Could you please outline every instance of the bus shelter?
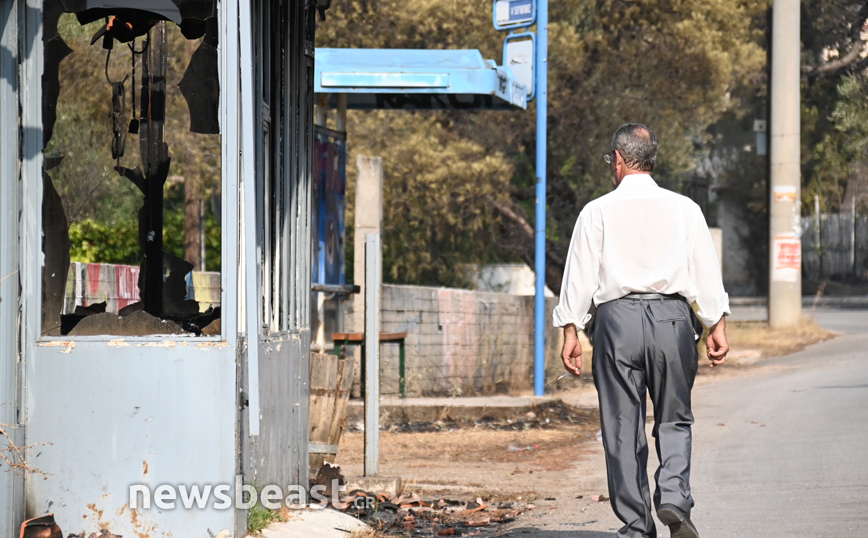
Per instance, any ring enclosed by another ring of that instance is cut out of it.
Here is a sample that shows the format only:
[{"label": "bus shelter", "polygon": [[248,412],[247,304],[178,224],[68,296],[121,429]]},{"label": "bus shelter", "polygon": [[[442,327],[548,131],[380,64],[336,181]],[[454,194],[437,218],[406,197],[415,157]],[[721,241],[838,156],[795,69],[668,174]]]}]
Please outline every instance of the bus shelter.
[{"label": "bus shelter", "polygon": [[[528,102],[528,89],[518,82],[511,68],[497,65],[493,60],[485,60],[479,50],[340,49],[319,48],[314,74],[314,90],[317,96],[315,178],[313,209],[314,239],[312,325],[314,349],[325,350],[331,343],[330,334],[345,331],[341,302],[354,291],[352,286],[346,286],[344,255],[346,160],[346,114],[348,109],[368,110],[379,109],[406,110],[525,110]],[[336,110],[335,129],[326,127],[329,109]]]}]

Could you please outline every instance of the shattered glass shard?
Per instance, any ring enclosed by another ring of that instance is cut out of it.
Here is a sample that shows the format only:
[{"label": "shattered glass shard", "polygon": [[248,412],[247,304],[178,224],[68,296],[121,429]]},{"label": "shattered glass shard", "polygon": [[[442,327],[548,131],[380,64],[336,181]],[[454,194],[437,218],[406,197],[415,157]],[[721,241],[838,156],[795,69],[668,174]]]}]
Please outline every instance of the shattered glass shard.
[{"label": "shattered glass shard", "polygon": [[61,61],[74,52],[60,36],[56,36],[45,43],[43,83],[43,145],[46,147],[52,136],[57,116],[57,104],[60,93],[59,73]]},{"label": "shattered glass shard", "polygon": [[179,85],[180,90],[187,102],[190,114],[190,132],[202,134],[219,134],[219,104],[220,92],[218,76],[218,62],[217,49],[204,41],[194,53],[187,69]]}]

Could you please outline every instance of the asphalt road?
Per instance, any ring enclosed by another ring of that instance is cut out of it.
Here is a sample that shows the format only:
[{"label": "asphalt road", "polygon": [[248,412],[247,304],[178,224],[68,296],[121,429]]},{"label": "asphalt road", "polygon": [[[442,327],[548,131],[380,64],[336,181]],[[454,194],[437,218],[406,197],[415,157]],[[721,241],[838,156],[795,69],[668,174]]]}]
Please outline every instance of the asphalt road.
[{"label": "asphalt road", "polygon": [[[846,334],[793,355],[766,360],[750,375],[729,377],[694,389],[694,451],[692,484],[696,505],[692,516],[703,538],[730,537],[868,537],[868,378],[868,310],[823,310],[817,310],[817,321],[830,330]],[[609,538],[620,525],[606,502],[580,508],[567,502],[544,503],[536,513],[523,516],[506,534],[509,538]],[[605,493],[605,473],[601,446],[595,455],[582,464],[582,488],[595,488]],[[652,475],[657,463],[652,451],[648,468]],[[564,499],[570,498],[567,493],[579,493],[566,482]],[[658,524],[659,537],[670,536],[666,528]]]}]

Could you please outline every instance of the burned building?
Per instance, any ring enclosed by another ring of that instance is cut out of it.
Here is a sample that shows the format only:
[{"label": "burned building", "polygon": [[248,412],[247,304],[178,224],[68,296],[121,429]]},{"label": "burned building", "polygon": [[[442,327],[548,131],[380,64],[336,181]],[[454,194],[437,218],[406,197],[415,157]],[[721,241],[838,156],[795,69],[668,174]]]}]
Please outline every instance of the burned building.
[{"label": "burned building", "polygon": [[[314,31],[326,2],[311,0],[219,2],[215,0],[162,0],[154,2],[79,0],[0,0],[0,373],[0,426],[0,535],[16,535],[23,519],[52,513],[65,534],[106,530],[124,536],[241,536],[246,531],[246,511],[222,508],[212,495],[202,508],[167,510],[130,505],[131,485],[162,486],[308,485],[311,201],[314,134],[313,109]],[[75,286],[108,289],[101,301],[82,300]],[[214,296],[206,300],[192,288],[208,272]],[[104,263],[107,251],[124,263]],[[206,264],[204,231],[210,235]],[[183,208],[168,207],[173,196]]]}]

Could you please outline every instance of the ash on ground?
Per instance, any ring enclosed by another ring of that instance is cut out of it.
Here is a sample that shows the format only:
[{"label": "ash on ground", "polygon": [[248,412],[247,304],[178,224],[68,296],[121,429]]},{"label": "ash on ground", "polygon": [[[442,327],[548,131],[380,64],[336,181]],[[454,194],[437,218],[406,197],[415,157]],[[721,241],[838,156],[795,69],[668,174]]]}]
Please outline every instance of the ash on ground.
[{"label": "ash on ground", "polygon": [[491,536],[504,524],[514,521],[519,514],[534,508],[533,504],[509,502],[487,504],[482,498],[466,501],[440,498],[434,499],[424,499],[416,497],[402,497],[390,498],[385,495],[355,490],[336,508],[344,511],[358,518],[388,536],[419,536],[423,537],[446,536]]},{"label": "ash on ground", "polygon": [[[396,433],[422,433],[459,430],[460,429],[485,429],[499,431],[521,431],[533,429],[553,429],[567,425],[586,425],[600,420],[593,410],[578,408],[557,400],[535,406],[532,411],[507,418],[497,418],[490,416],[484,416],[474,420],[452,420],[448,417],[434,422],[410,422],[390,425],[381,429]],[[357,433],[363,431],[359,424],[353,425],[348,424],[346,432]]]}]

